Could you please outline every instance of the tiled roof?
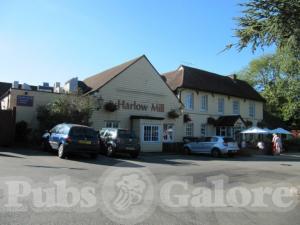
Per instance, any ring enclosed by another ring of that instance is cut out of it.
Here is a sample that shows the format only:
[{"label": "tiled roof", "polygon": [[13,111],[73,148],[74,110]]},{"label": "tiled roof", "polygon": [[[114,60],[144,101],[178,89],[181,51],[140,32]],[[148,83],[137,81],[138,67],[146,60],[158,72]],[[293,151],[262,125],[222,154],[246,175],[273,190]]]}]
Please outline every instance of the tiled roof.
[{"label": "tiled roof", "polygon": [[11,83],[1,82],[0,83],[0,96],[1,98],[3,94],[4,95],[12,86],[12,84]]},{"label": "tiled roof", "polygon": [[114,67],[102,72],[87,78],[84,80],[83,81],[87,86],[91,88],[92,89],[88,92],[93,92],[95,91],[103,86],[115,77],[117,76],[144,56],[144,55],[139,57],[124,63]]},{"label": "tiled roof", "polygon": [[86,85],[83,81],[78,81],[78,87],[81,92],[82,90],[82,93],[86,93],[90,91],[92,89]]},{"label": "tiled roof", "polygon": [[227,76],[223,76],[213,73],[195,68],[190,67],[186,66],[181,66],[180,68],[174,71],[170,72],[164,74],[167,83],[173,91],[179,88],[184,88],[197,90],[207,92],[217,93],[241,98],[250,99],[264,102],[265,101],[256,90],[252,87],[246,82],[241,80],[232,78]]}]

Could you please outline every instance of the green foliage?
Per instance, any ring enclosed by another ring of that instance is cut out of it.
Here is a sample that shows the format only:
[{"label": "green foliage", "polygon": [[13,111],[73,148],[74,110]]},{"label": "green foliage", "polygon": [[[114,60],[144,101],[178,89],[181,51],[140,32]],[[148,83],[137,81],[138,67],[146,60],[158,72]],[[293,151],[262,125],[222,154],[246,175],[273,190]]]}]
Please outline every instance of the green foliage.
[{"label": "green foliage", "polygon": [[279,50],[291,52],[299,61],[300,55],[300,0],[250,0],[247,2],[239,4],[242,8],[242,16],[236,18],[237,22],[237,29],[235,29],[235,35],[239,38],[239,42],[236,45],[239,50],[241,50],[250,44],[254,52],[259,47],[270,46],[275,44]]},{"label": "green foliage", "polygon": [[20,121],[16,123],[15,138],[16,141],[19,142],[27,142],[29,134],[30,134],[31,130],[28,126],[27,122],[25,121]]},{"label": "green foliage", "polygon": [[89,120],[92,114],[93,110],[93,103],[92,99],[88,96],[64,95],[62,95],[54,101],[46,105],[39,106],[37,109],[37,119],[39,122],[39,130],[42,131],[47,130],[60,123],[73,123],[85,125],[90,125]]},{"label": "green foliage", "polygon": [[274,116],[276,116],[289,123],[289,125],[296,124],[300,125],[300,63],[295,60],[294,56],[287,53],[277,52],[276,54],[263,56],[250,62],[247,68],[240,72],[240,78],[245,80],[258,90],[266,100],[266,104],[265,109]]},{"label": "green foliage", "polygon": [[284,140],[283,145],[285,149],[285,150],[290,151],[295,151],[293,150],[300,151],[300,138],[292,138],[294,139]]}]

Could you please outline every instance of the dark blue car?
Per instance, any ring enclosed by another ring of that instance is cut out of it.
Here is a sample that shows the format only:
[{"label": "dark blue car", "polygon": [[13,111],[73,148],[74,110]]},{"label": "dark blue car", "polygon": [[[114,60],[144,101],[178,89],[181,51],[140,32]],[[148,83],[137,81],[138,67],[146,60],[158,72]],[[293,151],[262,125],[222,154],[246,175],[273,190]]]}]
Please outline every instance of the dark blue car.
[{"label": "dark blue car", "polygon": [[91,128],[86,126],[74,124],[69,124],[63,123],[56,126],[49,131],[44,134],[42,138],[43,140],[43,145],[44,149],[48,149],[57,150],[59,158],[63,158],[70,153],[88,153],[92,158],[96,158],[98,154],[99,148],[99,142],[97,132]]}]

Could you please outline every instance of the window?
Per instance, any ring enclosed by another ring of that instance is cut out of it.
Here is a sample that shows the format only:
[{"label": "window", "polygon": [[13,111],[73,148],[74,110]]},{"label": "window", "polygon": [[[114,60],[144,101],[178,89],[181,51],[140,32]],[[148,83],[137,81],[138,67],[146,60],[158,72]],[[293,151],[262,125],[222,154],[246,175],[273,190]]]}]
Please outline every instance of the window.
[{"label": "window", "polygon": [[216,135],[219,136],[226,136],[226,127],[216,127]]},{"label": "window", "polygon": [[105,121],[105,127],[108,128],[119,128],[119,121]]},{"label": "window", "polygon": [[233,103],[233,114],[239,115],[240,113],[240,105],[238,100],[234,100]]},{"label": "window", "polygon": [[218,101],[218,113],[223,114],[224,114],[224,98],[219,98]]},{"label": "window", "polygon": [[255,116],[255,103],[251,102],[249,104],[249,116],[252,118],[256,117]]},{"label": "window", "polygon": [[189,110],[193,110],[194,104],[193,93],[190,93],[186,95],[185,98],[184,104],[186,109]]},{"label": "window", "polygon": [[159,142],[159,126],[157,125],[145,125],[143,129],[143,141],[146,142]]},{"label": "window", "polygon": [[163,127],[163,141],[166,142],[173,142],[174,140],[174,125],[172,124],[164,124]]},{"label": "window", "polygon": [[217,136],[232,137],[233,135],[233,127],[216,127],[216,134]]},{"label": "window", "polygon": [[186,136],[194,136],[194,124],[192,123],[187,123],[186,126]]},{"label": "window", "polygon": [[200,111],[207,111],[208,109],[208,95],[202,95],[201,98],[200,107]]},{"label": "window", "polygon": [[201,136],[206,136],[206,124],[201,124],[200,133]]}]

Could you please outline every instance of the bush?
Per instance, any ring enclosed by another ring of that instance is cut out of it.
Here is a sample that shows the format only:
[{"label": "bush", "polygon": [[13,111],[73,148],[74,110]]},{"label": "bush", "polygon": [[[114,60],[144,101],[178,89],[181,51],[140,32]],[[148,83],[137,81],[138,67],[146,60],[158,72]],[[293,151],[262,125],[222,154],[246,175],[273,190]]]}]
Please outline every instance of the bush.
[{"label": "bush", "polygon": [[16,123],[15,132],[15,140],[18,142],[26,142],[28,141],[28,137],[31,131],[31,130],[28,126],[27,122],[23,121],[21,121]]},{"label": "bush", "polygon": [[283,148],[288,151],[300,151],[300,138],[292,138],[294,139],[284,140],[283,143]]},{"label": "bush", "polygon": [[57,99],[53,102],[46,105],[39,106],[37,109],[37,119],[39,123],[39,127],[38,130],[40,134],[49,129],[60,123],[72,123],[86,125],[90,125],[89,120],[92,114],[93,110],[93,103],[90,97],[86,96],[82,97],[73,95],[63,95]]}]

